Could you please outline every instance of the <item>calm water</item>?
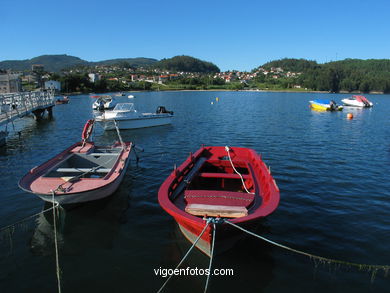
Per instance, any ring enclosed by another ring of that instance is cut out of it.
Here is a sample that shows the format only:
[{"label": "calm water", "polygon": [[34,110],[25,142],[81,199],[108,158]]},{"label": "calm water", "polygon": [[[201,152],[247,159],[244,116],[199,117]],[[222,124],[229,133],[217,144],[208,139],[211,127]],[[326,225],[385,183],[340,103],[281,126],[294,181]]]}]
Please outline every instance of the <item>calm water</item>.
[{"label": "calm water", "polygon": [[[175,267],[189,247],[188,243],[178,231],[175,222],[158,205],[157,192],[160,185],[171,171],[174,164],[179,164],[202,144],[250,147],[262,154],[265,162],[270,166],[281,191],[281,201],[278,210],[259,225],[257,232],[268,238],[292,247],[326,257],[371,264],[390,264],[390,130],[389,126],[390,96],[380,95],[366,96],[376,104],[373,109],[353,110],[354,120],[346,120],[346,113],[351,110],[335,113],[312,112],[308,107],[308,101],[313,98],[333,98],[340,102],[343,95],[280,93],[214,92],[155,92],[151,93],[135,93],[134,106],[140,111],[154,111],[158,105],[163,105],[176,114],[173,125],[140,130],[121,131],[123,138],[134,142],[145,149],[137,166],[134,157],[119,190],[109,199],[84,205],[61,213],[59,229],[60,259],[63,292],[156,292],[166,279],[154,275],[154,269]],[[212,277],[208,292],[360,292],[390,292],[390,277],[378,272],[372,281],[372,274],[354,268],[317,264],[308,258],[266,245],[261,240],[246,237],[230,251],[215,258],[214,268],[234,268],[234,277]],[[73,96],[70,104],[55,106],[54,120],[37,123],[28,117],[17,123],[16,128],[22,128],[21,138],[11,135],[7,147],[0,150],[0,228],[42,210],[45,206],[41,200],[20,190],[17,185],[18,179],[33,167],[50,158],[79,139],[84,122],[92,115],[91,106],[92,100],[87,96]],[[0,292],[56,292],[55,260],[51,214],[28,221],[18,226],[10,233],[3,232],[0,244]],[[165,292],[203,292],[205,277],[183,276],[171,280]],[[206,268],[209,259],[195,250],[183,267]],[[101,144],[108,144],[117,139],[114,132],[104,132],[97,127],[94,140]]]}]

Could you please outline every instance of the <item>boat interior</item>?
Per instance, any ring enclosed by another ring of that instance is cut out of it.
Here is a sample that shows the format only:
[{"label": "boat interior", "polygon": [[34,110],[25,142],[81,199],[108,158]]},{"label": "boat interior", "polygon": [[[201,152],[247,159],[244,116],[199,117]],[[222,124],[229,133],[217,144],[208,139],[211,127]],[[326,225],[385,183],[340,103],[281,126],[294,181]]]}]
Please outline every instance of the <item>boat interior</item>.
[{"label": "boat interior", "polygon": [[[186,184],[182,191],[182,196],[177,197],[176,204],[190,214],[197,216],[213,216],[234,218],[248,215],[248,209],[254,205],[255,201],[255,186],[250,171],[250,166],[244,161],[234,161],[235,169],[242,175],[246,188],[250,193],[246,192],[240,177],[233,169],[228,158],[224,157],[218,160],[209,160],[202,158],[196,162],[191,170],[185,177],[182,182]],[[179,193],[181,188],[179,187]]]},{"label": "boat interior", "polygon": [[87,153],[71,153],[69,157],[52,168],[42,177],[71,177],[78,176],[82,175],[81,178],[102,178],[106,176],[110,171],[118,159],[121,153],[121,148],[94,148],[91,152]]}]

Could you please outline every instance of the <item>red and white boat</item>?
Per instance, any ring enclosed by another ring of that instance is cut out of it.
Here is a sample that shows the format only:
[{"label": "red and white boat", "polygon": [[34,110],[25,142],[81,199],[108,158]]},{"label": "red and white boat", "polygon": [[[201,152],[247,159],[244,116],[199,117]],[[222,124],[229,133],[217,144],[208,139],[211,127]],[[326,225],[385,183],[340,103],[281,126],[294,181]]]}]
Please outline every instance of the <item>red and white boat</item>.
[{"label": "red and white boat", "polygon": [[342,99],[342,103],[343,102],[345,106],[358,107],[372,107],[373,105],[373,103],[368,100],[365,96],[358,95],[354,95],[348,98]]},{"label": "red and white boat", "polygon": [[133,146],[131,142],[122,143],[116,143],[111,146],[106,147],[97,146],[92,142],[88,141],[92,131],[94,120],[89,120],[84,127],[82,135],[82,141],[76,143],[69,147],[53,158],[39,166],[32,169],[19,181],[19,187],[28,192],[36,194],[45,201],[50,202],[56,201],[61,205],[79,203],[105,198],[115,192],[123,178],[129,163],[129,156]]},{"label": "red and white boat", "polygon": [[[158,193],[158,199],[161,207],[175,219],[181,231],[188,240],[193,243],[203,230],[206,224],[206,217],[223,218],[237,225],[248,225],[271,214],[279,206],[280,192],[269,170],[258,154],[253,149],[233,147],[210,146],[206,147],[202,146],[196,153],[190,155],[182,165],[173,171],[161,186]],[[232,226],[222,221],[217,225],[216,241],[225,245],[236,231],[232,232]],[[210,224],[196,245],[198,249],[210,256],[210,252],[213,232]]]}]

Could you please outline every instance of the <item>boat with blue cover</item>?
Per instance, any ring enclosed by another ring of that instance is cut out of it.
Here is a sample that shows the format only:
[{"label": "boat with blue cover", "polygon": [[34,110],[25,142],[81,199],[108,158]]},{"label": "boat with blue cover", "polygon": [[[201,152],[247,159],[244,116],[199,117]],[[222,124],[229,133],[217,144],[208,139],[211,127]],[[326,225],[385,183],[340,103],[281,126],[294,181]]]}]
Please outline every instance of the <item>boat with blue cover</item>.
[{"label": "boat with blue cover", "polygon": [[341,111],[343,108],[343,106],[339,106],[334,100],[324,99],[317,99],[313,100],[308,102],[310,102],[310,106],[313,110],[324,111]]}]

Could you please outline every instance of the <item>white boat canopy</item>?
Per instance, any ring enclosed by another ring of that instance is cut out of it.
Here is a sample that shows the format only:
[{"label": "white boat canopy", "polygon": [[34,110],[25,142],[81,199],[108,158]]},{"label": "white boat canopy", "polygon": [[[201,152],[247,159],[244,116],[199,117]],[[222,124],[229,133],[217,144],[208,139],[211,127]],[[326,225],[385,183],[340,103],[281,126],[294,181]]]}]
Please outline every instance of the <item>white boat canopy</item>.
[{"label": "white boat canopy", "polygon": [[128,112],[133,111],[131,112],[136,112],[136,110],[134,108],[134,104],[132,103],[118,103],[113,110],[113,111],[120,112]]}]

